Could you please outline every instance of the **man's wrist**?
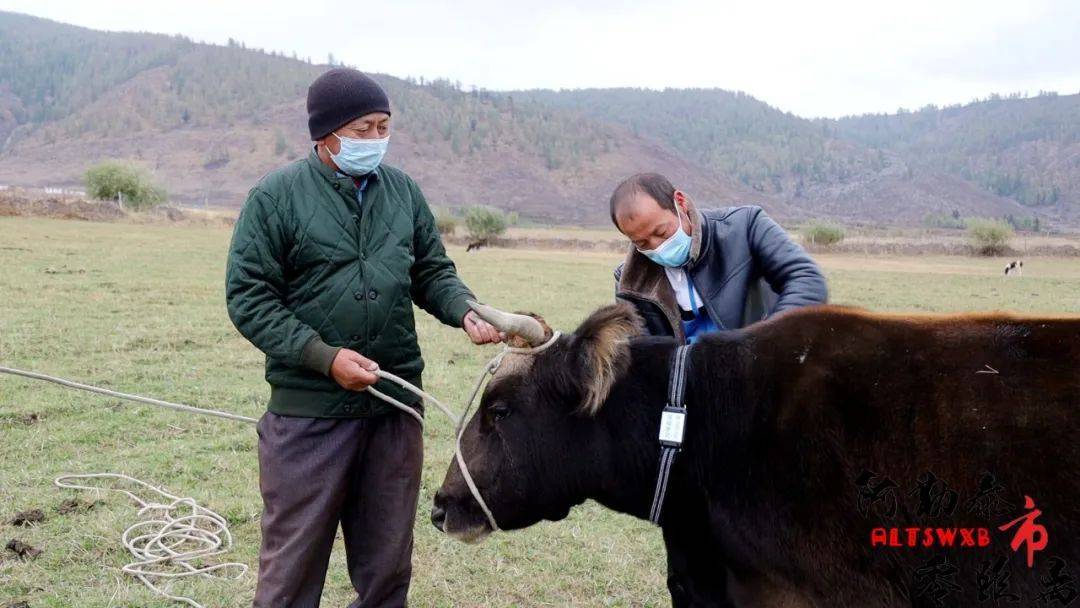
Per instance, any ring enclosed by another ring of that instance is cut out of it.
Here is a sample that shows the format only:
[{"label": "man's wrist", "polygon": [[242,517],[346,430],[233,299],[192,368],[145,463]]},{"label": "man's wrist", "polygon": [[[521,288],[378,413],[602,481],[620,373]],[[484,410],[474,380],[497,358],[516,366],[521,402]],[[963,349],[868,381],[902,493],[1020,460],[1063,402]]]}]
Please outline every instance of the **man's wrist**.
[{"label": "man's wrist", "polygon": [[333,346],[326,344],[316,333],[305,345],[302,351],[301,358],[301,365],[316,372],[326,376],[330,376],[332,364],[338,353],[342,347]]},{"label": "man's wrist", "polygon": [[467,305],[470,300],[475,301],[476,297],[469,293],[465,293],[454,300],[449,307],[451,318],[456,320],[456,326],[460,328],[464,328],[464,321],[466,316],[472,309]]}]

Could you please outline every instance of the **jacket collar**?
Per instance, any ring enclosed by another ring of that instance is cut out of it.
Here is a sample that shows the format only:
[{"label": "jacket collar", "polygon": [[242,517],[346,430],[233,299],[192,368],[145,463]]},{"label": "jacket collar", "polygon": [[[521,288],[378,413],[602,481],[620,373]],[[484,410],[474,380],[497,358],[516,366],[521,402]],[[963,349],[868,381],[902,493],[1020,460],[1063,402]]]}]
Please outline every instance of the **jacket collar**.
[{"label": "jacket collar", "polygon": [[704,217],[691,200],[687,199],[688,216],[692,218],[691,227],[691,248],[688,261],[686,265],[688,269],[694,267],[701,258],[707,244],[706,239],[706,233],[708,232],[703,230]]},{"label": "jacket collar", "polygon": [[[672,327],[678,340],[685,340],[682,328],[681,317],[675,296],[663,268],[643,255],[631,244],[628,249],[617,288],[618,294],[649,300],[658,305]],[[688,214],[691,218],[691,248],[686,270],[693,268],[708,250],[708,242],[707,231],[703,230],[704,217],[691,200],[687,199]]]},{"label": "jacket collar", "polygon": [[712,239],[712,231],[704,229],[705,219],[704,213],[696,208],[691,201],[688,201],[688,208],[695,219],[692,228],[691,238],[692,237],[690,257],[687,266],[687,270],[693,269],[703,260],[707,258]]},{"label": "jacket collar", "polygon": [[[355,198],[358,186],[354,178],[337,172],[325,164],[318,156],[316,147],[313,146],[307,158],[308,165],[319,174],[330,182],[337,185],[335,189],[342,191]],[[382,168],[380,164],[368,177],[370,186],[372,182],[380,179]]]},{"label": "jacket collar", "polygon": [[[357,212],[356,206],[357,194],[359,189],[352,177],[340,174],[321,161],[313,147],[306,160],[308,167],[328,182],[336,193],[342,196],[332,198],[332,203],[322,207],[328,210],[338,224],[344,227],[348,224],[349,216]],[[381,168],[377,168],[372,174],[376,179]]]}]

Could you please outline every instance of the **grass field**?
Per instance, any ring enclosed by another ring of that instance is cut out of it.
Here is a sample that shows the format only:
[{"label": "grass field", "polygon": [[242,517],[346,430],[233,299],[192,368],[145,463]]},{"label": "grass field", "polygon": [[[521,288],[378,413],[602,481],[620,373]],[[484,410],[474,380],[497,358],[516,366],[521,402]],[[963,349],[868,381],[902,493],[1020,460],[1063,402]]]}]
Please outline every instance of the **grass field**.
[{"label": "grass field", "polygon": [[[120,390],[256,416],[262,412],[268,391],[262,377],[262,356],[231,327],[223,303],[224,255],[230,232],[224,228],[94,223],[0,217],[0,363],[81,380]],[[1,546],[16,537],[45,551],[25,563],[6,551],[0,558],[0,607],[21,599],[36,607],[172,606],[118,571],[128,558],[119,542],[120,532],[135,519],[135,509],[122,495],[102,494],[93,510],[60,515],[56,506],[76,494],[52,487],[52,478],[64,472],[121,471],[195,498],[230,519],[237,545],[231,557],[253,568],[239,583],[186,582],[174,588],[212,606],[249,606],[254,588],[260,506],[254,430],[244,424],[174,413],[0,375],[0,539]],[[543,524],[522,532],[496,534],[478,547],[460,544],[438,533],[427,521],[431,499],[451,459],[450,423],[432,415],[426,435],[426,457],[418,518],[412,603],[417,606],[653,606],[665,604],[664,569],[660,533],[643,523],[587,503],[563,522]],[[956,311],[1000,309],[1027,312],[1080,312],[1080,260],[1061,258],[1027,258],[1024,278],[1001,280],[1002,260],[953,257],[866,257],[819,255],[829,279],[832,301],[880,310]],[[483,299],[500,307],[539,311],[555,326],[568,331],[593,308],[611,300],[613,255],[591,253],[488,249],[471,255],[452,250],[464,279]],[[418,326],[428,367],[424,386],[450,403],[460,404],[481,365],[496,349],[469,346],[465,335],[418,312]],[[332,559],[323,605],[344,606],[353,597],[340,549]],[[34,527],[15,527],[6,523],[15,512],[37,508],[44,510],[47,520]]]}]

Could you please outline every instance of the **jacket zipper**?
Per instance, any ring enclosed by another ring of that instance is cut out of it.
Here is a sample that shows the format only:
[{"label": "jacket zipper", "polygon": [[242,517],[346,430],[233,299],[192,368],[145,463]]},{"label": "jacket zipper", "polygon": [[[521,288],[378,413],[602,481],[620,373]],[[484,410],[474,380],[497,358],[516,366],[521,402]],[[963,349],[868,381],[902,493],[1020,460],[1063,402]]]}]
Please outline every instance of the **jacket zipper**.
[{"label": "jacket zipper", "polygon": [[[366,241],[367,213],[364,213],[363,205],[354,195],[353,203],[357,206],[359,219],[358,228],[358,250],[360,270],[360,286],[364,312],[363,327],[361,336],[365,346],[370,346],[372,339],[370,324],[370,299],[368,295],[371,289],[368,283],[368,276],[366,272]],[[358,189],[357,194],[364,198],[363,194]]]}]

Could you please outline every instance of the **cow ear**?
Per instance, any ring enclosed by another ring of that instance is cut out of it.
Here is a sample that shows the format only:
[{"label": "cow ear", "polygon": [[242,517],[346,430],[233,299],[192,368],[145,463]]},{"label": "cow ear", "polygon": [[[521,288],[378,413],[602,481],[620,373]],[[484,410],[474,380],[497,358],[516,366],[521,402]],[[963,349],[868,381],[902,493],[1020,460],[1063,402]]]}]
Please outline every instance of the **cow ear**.
[{"label": "cow ear", "polygon": [[614,383],[629,368],[630,358],[629,339],[643,333],[643,323],[633,306],[625,301],[600,308],[593,313],[578,327],[573,336],[573,347],[578,360],[583,363],[584,370],[581,395],[582,400],[580,411],[589,416],[595,415],[607,398]]}]

